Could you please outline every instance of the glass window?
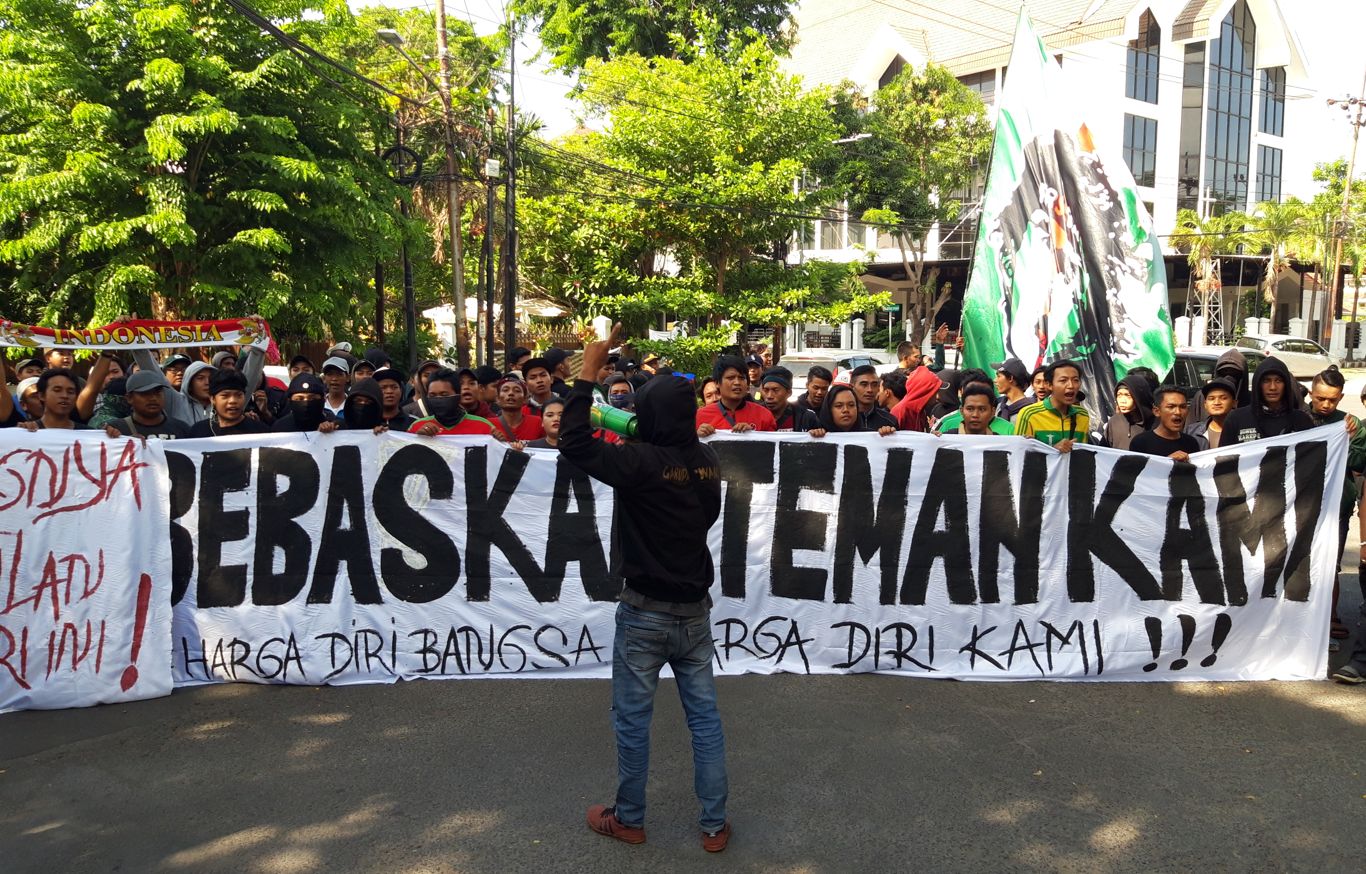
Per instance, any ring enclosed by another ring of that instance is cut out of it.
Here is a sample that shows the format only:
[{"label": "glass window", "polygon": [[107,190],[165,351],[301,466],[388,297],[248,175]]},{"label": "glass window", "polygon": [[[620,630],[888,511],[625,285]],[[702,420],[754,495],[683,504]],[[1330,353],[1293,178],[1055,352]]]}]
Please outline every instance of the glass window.
[{"label": "glass window", "polygon": [[834,250],[846,248],[843,216],[839,210],[828,209],[823,213],[824,217],[820,223],[820,250]]},{"label": "glass window", "polygon": [[1259,144],[1257,164],[1257,202],[1281,202],[1281,177],[1283,153],[1281,149]]},{"label": "glass window", "polygon": [[994,104],[996,85],[996,75],[994,69],[959,77],[959,81],[969,88],[977,93],[986,105]]},{"label": "glass window", "polygon": [[1301,343],[1302,347],[1301,351],[1311,354],[1326,355],[1326,351],[1317,343],[1311,340],[1303,340]]},{"label": "glass window", "polygon": [[878,87],[882,88],[888,85],[902,70],[906,65],[906,60],[899,55],[897,55],[886,69],[879,80]]},{"label": "glass window", "polygon": [[1186,44],[1184,62],[1178,172],[1178,209],[1190,209],[1199,211],[1201,203],[1201,167],[1203,118],[1205,90],[1204,86],[1206,47],[1204,43]]},{"label": "glass window", "polygon": [[1126,114],[1124,130],[1124,158],[1131,170],[1137,185],[1151,187],[1155,184],[1157,121],[1149,118]]},{"label": "glass window", "polygon": [[1205,185],[1210,198],[1209,208],[1216,215],[1247,208],[1251,141],[1251,115],[1254,84],[1254,57],[1256,26],[1245,0],[1238,0],[1221,23],[1218,39],[1211,41],[1206,118]]},{"label": "glass window", "polygon": [[1263,348],[1263,342],[1255,338],[1244,337],[1239,339],[1235,342],[1235,346],[1241,348],[1254,349],[1258,350]]},{"label": "glass window", "polygon": [[1272,348],[1278,351],[1292,351],[1290,348],[1291,345],[1289,341],[1278,341],[1271,344],[1271,348]]},{"label": "glass window", "polygon": [[1286,86],[1286,72],[1284,67],[1263,69],[1261,79],[1261,106],[1259,130],[1270,135],[1283,136]]},{"label": "glass window", "polygon": [[1126,97],[1154,104],[1158,103],[1159,70],[1161,33],[1160,29],[1150,11],[1145,11],[1140,19],[1138,37],[1129,43],[1127,57],[1126,82]]}]

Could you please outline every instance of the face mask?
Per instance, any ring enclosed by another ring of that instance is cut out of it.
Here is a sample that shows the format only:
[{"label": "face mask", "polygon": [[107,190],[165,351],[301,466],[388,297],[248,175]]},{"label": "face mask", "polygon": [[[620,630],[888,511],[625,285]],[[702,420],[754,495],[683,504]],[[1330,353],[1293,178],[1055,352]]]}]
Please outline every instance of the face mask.
[{"label": "face mask", "polygon": [[610,395],[608,399],[611,406],[618,409],[627,409],[634,403],[634,393],[630,392]]},{"label": "face mask", "polygon": [[313,396],[306,400],[290,400],[289,405],[295,423],[303,430],[311,430],[317,427],[323,421],[323,399],[317,396]]},{"label": "face mask", "polygon": [[370,430],[381,423],[381,412],[379,406],[375,404],[353,404],[346,412],[346,423],[349,428]]},{"label": "face mask", "polygon": [[425,399],[425,405],[427,409],[438,422],[444,426],[450,427],[458,423],[464,417],[464,411],[460,404],[460,397],[452,396],[444,397],[429,397]]}]

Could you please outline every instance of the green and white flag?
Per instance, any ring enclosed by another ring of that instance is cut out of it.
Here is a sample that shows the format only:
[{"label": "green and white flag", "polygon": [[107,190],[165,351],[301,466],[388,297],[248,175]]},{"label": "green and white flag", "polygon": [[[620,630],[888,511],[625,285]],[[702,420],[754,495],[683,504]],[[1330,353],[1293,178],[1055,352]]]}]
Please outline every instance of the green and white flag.
[{"label": "green and white flag", "polygon": [[1149,214],[1139,199],[1131,171],[1117,155],[1101,155],[1079,111],[1081,103],[1066,87],[1062,74],[1022,10],[998,112],[992,156],[963,312],[966,364],[985,369],[1008,358],[1019,358],[1028,370],[1064,357],[1082,362],[1087,403],[1101,424],[1113,411],[1116,382],[1133,367],[1148,366],[1163,376],[1175,362],[1164,258]]}]

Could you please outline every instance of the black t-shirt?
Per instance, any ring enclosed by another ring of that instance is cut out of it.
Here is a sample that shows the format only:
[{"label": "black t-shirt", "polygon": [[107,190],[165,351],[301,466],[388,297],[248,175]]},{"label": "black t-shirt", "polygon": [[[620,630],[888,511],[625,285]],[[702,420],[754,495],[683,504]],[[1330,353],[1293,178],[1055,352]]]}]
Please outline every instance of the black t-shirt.
[{"label": "black t-shirt", "polygon": [[270,433],[272,428],[258,420],[244,417],[239,423],[233,426],[226,426],[206,419],[195,423],[189,430],[188,436],[193,438],[221,437]]},{"label": "black t-shirt", "polygon": [[[16,427],[22,422],[26,420],[19,411],[17,400],[8,417],[4,420],[0,422],[0,428],[11,427]],[[7,390],[2,386],[0,386],[0,391]]]},{"label": "black t-shirt", "polygon": [[143,425],[128,417],[112,420],[107,423],[126,436],[139,436],[156,439],[182,439],[190,437],[190,427],[180,420],[163,415],[163,419],[161,423],[154,425]]},{"label": "black t-shirt", "polygon": [[1194,453],[1200,451],[1200,444],[1197,438],[1187,433],[1181,433],[1177,439],[1168,439],[1161,436],[1154,430],[1148,430],[1134,436],[1129,447],[1129,451],[1164,457],[1168,457],[1177,452]]},{"label": "black t-shirt", "polygon": [[550,449],[558,449],[558,446],[552,446],[545,437],[540,439],[534,440],[526,444],[527,448]]}]

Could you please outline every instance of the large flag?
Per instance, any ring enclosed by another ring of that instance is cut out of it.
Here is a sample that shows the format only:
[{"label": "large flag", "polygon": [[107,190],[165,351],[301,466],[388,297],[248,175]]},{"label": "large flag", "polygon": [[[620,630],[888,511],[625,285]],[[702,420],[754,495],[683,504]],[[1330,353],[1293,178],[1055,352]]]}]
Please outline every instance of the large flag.
[{"label": "large flag", "polygon": [[1131,171],[1117,155],[1102,156],[1080,113],[1081,101],[1067,89],[1062,74],[1022,10],[998,112],[992,156],[964,306],[965,357],[969,366],[985,368],[1006,358],[1018,358],[1030,369],[1064,357],[1082,362],[1085,399],[1099,426],[1113,413],[1116,382],[1133,367],[1148,366],[1164,377],[1175,362],[1164,260],[1151,217],[1139,199]]}]

